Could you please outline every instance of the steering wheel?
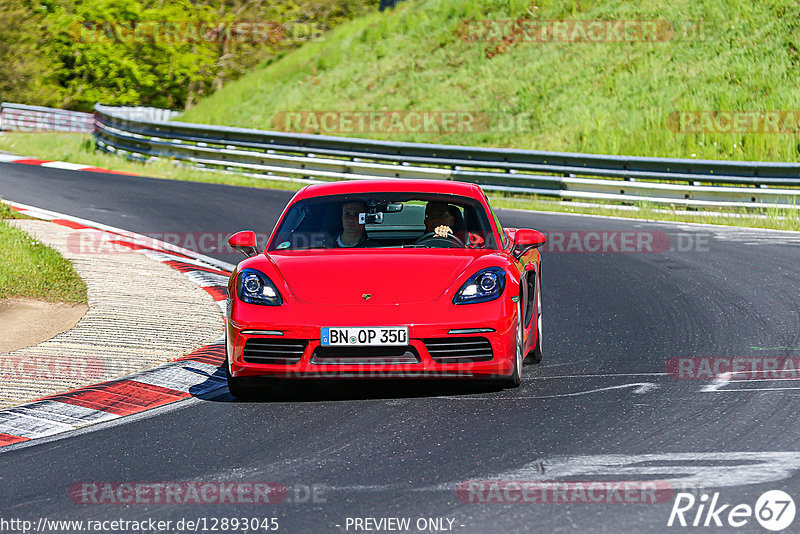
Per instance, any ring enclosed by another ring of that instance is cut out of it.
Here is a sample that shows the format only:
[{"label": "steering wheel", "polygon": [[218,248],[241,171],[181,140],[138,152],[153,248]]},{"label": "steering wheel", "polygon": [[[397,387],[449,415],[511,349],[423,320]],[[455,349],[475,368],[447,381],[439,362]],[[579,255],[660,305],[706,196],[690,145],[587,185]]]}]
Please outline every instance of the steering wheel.
[{"label": "steering wheel", "polygon": [[457,237],[452,233],[448,233],[444,236],[437,235],[435,232],[428,232],[417,239],[414,243],[416,245],[420,245],[437,242],[442,244],[446,248],[466,248],[466,246],[462,240]]}]

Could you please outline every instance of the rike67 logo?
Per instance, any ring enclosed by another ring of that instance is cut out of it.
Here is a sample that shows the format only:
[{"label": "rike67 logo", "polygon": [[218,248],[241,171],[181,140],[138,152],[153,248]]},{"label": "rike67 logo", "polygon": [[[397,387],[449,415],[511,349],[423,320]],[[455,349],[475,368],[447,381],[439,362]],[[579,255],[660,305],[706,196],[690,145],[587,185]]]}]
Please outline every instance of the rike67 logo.
[{"label": "rike67 logo", "polygon": [[729,503],[721,504],[720,495],[717,491],[711,496],[703,494],[698,498],[692,493],[677,493],[671,512],[667,526],[720,527],[731,527],[736,528],[745,526],[754,518],[765,529],[776,532],[781,531],[791,526],[795,518],[796,510],[794,500],[786,492],[779,490],[772,490],[764,493],[757,500],[754,506],[744,503],[733,505]]}]

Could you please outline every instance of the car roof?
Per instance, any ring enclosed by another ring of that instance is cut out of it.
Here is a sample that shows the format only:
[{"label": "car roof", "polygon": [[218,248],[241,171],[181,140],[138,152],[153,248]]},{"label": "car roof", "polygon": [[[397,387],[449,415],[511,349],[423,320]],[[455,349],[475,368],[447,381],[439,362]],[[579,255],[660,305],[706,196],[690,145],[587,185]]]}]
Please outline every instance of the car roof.
[{"label": "car roof", "polygon": [[482,199],[481,189],[475,184],[445,180],[409,179],[376,179],[372,180],[354,180],[322,183],[308,186],[301,190],[294,199],[295,201],[320,196],[354,194],[392,192],[405,192],[439,194],[450,194],[464,196],[476,199]]}]

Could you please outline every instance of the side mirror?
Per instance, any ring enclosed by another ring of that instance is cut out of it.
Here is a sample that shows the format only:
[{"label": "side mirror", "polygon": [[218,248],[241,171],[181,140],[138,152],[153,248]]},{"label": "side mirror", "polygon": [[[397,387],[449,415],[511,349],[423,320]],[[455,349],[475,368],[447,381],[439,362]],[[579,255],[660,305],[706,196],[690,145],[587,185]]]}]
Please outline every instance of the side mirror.
[{"label": "side mirror", "polygon": [[518,229],[514,236],[514,256],[518,259],[531,249],[541,247],[546,241],[546,235],[536,230],[528,229]]},{"label": "side mirror", "polygon": [[249,230],[247,231],[241,231],[234,234],[228,239],[228,245],[233,249],[242,252],[247,258],[255,255],[258,253],[256,236],[254,232]]}]

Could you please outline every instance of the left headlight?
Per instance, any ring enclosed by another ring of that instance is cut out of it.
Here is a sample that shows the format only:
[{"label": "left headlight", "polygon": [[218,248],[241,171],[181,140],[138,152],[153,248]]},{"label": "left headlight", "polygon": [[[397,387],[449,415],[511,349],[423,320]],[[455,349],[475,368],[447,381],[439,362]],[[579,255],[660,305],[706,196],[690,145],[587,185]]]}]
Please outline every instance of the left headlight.
[{"label": "left headlight", "polygon": [[506,279],[505,272],[500,267],[490,267],[480,271],[469,278],[459,290],[453,299],[453,304],[468,304],[485,302],[497,299],[502,295],[505,285]]},{"label": "left headlight", "polygon": [[278,306],[282,304],[282,299],[277,289],[271,280],[263,273],[255,269],[245,268],[238,274],[237,285],[237,293],[240,300],[247,303],[254,304],[272,306]]}]

